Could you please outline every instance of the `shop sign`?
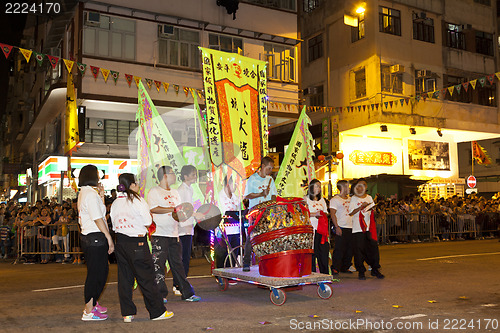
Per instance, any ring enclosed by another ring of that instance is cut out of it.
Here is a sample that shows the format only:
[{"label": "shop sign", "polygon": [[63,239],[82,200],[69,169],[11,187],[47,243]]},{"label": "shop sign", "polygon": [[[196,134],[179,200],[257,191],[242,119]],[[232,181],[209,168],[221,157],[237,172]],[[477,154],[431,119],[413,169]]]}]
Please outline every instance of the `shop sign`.
[{"label": "shop sign", "polygon": [[27,184],[27,175],[25,174],[19,174],[18,177],[18,186],[26,186]]},{"label": "shop sign", "polygon": [[397,158],[393,153],[389,152],[365,151],[354,150],[349,156],[349,160],[356,165],[382,166],[393,166],[397,162]]},{"label": "shop sign", "polygon": [[472,175],[470,175],[467,179],[467,184],[469,188],[475,188],[476,184],[476,178]]}]

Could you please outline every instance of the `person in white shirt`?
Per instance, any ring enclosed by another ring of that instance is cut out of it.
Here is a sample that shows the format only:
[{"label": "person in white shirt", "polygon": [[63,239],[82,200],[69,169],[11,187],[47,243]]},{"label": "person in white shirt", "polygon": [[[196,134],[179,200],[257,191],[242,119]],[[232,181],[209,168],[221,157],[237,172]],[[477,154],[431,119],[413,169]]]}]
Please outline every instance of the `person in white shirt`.
[{"label": "person in white shirt", "polygon": [[136,279],[143,296],[146,307],[152,320],[159,320],[171,318],[174,314],[166,310],[162,297],[158,290],[155,280],[154,266],[147,242],[148,227],[152,224],[152,219],[147,202],[137,194],[139,188],[132,173],[124,173],[119,176],[118,196],[111,206],[110,215],[113,228],[116,234],[116,243],[115,248],[118,270],[118,291],[122,316],[125,322],[131,322],[136,314],[137,309],[133,301],[133,293],[134,279]]},{"label": "person in white shirt", "polygon": [[354,194],[351,198],[349,209],[349,215],[352,216],[352,224],[354,261],[356,269],[358,272],[358,277],[361,281],[366,279],[365,275],[366,269],[364,265],[365,260],[371,267],[371,275],[381,279],[385,278],[380,272],[378,241],[373,236],[377,231],[370,228],[376,228],[375,223],[371,223],[372,208],[375,206],[372,197],[366,193],[367,188],[367,184],[365,180],[361,178],[356,181],[352,186]]},{"label": "person in white shirt", "polygon": [[[274,180],[271,176],[272,171],[274,167],[274,161],[270,156],[266,156],[261,159],[261,164],[259,170],[250,176],[247,180],[244,193],[244,198],[249,200],[249,211],[256,205],[269,200],[275,200],[277,195],[277,191]],[[245,243],[243,263],[243,271],[250,272],[251,254],[251,248],[250,235],[248,235]]]},{"label": "person in white shirt", "polygon": [[93,165],[86,165],[80,170],[79,179],[80,192],[78,196],[78,204],[79,222],[81,230],[81,242],[86,261],[87,269],[87,275],[84,288],[85,306],[82,317],[82,321],[88,321],[103,320],[107,319],[107,308],[99,305],[98,300],[105,286],[109,270],[108,257],[114,250],[114,245],[105,219],[106,213],[106,208],[104,204],[104,188],[99,182],[98,168]]},{"label": "person in white shirt", "polygon": [[316,260],[317,262],[320,273],[327,274],[329,273],[328,267],[329,259],[329,243],[328,238],[329,230],[327,213],[328,207],[326,201],[322,196],[321,183],[318,179],[314,179],[309,183],[308,192],[305,198],[310,214],[310,221],[314,230],[314,244],[313,242],[314,251],[312,259],[312,271],[316,273]]},{"label": "person in white shirt", "polygon": [[[182,248],[182,261],[186,277],[188,276],[192,245],[192,241],[194,233],[194,227],[196,223],[195,217],[193,216],[183,222],[178,222],[179,238]],[[182,203],[186,202],[192,204],[194,203],[193,198],[193,189],[191,185],[197,181],[197,169],[191,165],[184,165],[181,169],[181,175],[182,183],[177,189]],[[174,285],[174,294],[180,295],[178,283],[174,277],[173,283]]]},{"label": "person in white shirt", "polygon": [[349,213],[350,198],[349,195],[349,183],[345,180],[339,180],[337,183],[338,194],[333,197],[330,201],[330,209],[331,217],[335,230],[335,246],[332,257],[332,263],[331,270],[333,275],[339,274],[339,272],[351,274],[353,273],[349,269],[352,262],[352,219]]},{"label": "person in white shirt", "polygon": [[173,170],[170,166],[161,166],[157,172],[157,177],[159,181],[159,185],[150,189],[147,197],[147,201],[156,226],[156,230],[151,239],[152,247],[152,255],[156,274],[155,281],[162,296],[165,302],[168,294],[168,290],[165,283],[165,263],[168,260],[173,277],[177,282],[180,289],[183,300],[191,302],[199,301],[201,298],[196,296],[192,287],[186,277],[182,260],[182,248],[179,239],[178,223],[171,215],[181,203],[181,199],[176,189],[171,189],[171,185],[175,184],[176,180],[176,176]]}]

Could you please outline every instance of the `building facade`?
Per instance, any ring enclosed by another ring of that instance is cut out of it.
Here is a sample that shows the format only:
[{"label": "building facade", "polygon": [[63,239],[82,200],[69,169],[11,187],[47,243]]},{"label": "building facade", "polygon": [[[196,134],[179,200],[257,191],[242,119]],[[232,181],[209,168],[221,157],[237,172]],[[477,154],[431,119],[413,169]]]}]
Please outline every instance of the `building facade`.
[{"label": "building facade", "polygon": [[302,52],[301,81],[302,97],[307,105],[324,106],[328,112],[316,112],[311,115],[315,124],[334,114],[338,117],[339,147],[344,156],[339,162],[336,177],[349,178],[366,177],[378,174],[408,175],[413,178],[430,180],[425,191],[432,196],[461,193],[466,189],[459,168],[459,155],[457,147],[458,143],[500,137],[500,121],[497,102],[498,92],[497,59],[498,61],[496,2],[469,0],[441,0],[435,1],[399,0],[393,1],[307,0],[302,3],[299,28],[303,42]]},{"label": "building facade", "polygon": [[[82,158],[107,158],[118,166],[128,159],[136,159],[137,149],[135,141],[137,101],[137,88],[133,78],[141,78],[145,85],[150,80],[149,93],[179,147],[198,146],[200,139],[197,130],[190,88],[201,91],[203,87],[199,46],[237,53],[254,58],[268,61],[268,87],[269,101],[276,103],[298,103],[298,66],[300,59],[298,50],[297,9],[296,0],[266,1],[256,0],[240,1],[234,20],[216,0],[156,1],[107,0],[103,1],[66,1],[62,3],[66,14],[47,19],[29,15],[21,47],[87,65],[83,76],[77,67],[73,68],[80,119],[81,138],[84,143],[72,156]],[[37,172],[41,163],[51,156],[63,156],[64,122],[67,70],[62,60],[53,69],[47,61],[41,66],[32,60],[28,65],[18,53],[19,70],[13,86],[23,92],[17,98],[25,103],[22,120],[12,128],[9,152],[32,164],[33,188],[37,198],[56,194],[59,185],[55,182],[39,182]],[[273,126],[296,116],[294,111],[269,107],[269,125]],[[103,76],[106,70],[111,72],[106,82]]]}]

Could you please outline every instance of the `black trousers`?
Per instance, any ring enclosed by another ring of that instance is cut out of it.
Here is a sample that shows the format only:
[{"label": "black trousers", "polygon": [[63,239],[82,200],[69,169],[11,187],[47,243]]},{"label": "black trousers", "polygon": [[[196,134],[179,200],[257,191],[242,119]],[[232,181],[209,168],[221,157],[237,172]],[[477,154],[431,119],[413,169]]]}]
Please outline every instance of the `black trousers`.
[{"label": "black trousers", "polygon": [[[182,252],[182,261],[184,269],[185,275],[187,277],[189,272],[189,268],[191,255],[192,245],[192,240],[193,236],[191,235],[181,235],[183,236],[179,236],[180,244],[181,242]],[[174,277],[173,281],[173,285],[177,287],[178,287],[179,284]]]},{"label": "black trousers", "polygon": [[371,266],[372,270],[377,270],[380,268],[379,259],[379,255],[378,242],[372,239],[369,232],[352,233],[353,241],[354,263],[357,271],[360,273],[364,273],[366,269],[364,265],[364,262]]},{"label": "black trousers", "polygon": [[341,228],[342,234],[341,236],[335,234],[335,244],[332,259],[332,264],[331,268],[337,271],[347,271],[351,265],[352,261],[353,254],[352,245],[352,228]]},{"label": "black trousers", "polygon": [[177,281],[178,285],[182,294],[182,299],[186,299],[194,295],[194,291],[187,279],[184,271],[184,267],[182,261],[182,247],[178,237],[171,237],[153,236],[151,241],[152,243],[152,257],[154,265],[155,275],[155,282],[162,297],[165,298],[168,294],[168,289],[165,283],[165,264],[168,259],[169,264],[174,280]]},{"label": "black trousers", "polygon": [[84,252],[87,268],[87,275],[85,283],[84,291],[85,305],[93,298],[93,306],[95,306],[105,286],[107,280],[109,268],[108,259],[108,250],[109,248],[107,240],[105,236],[102,232],[89,233],[91,234],[81,236],[81,244]]},{"label": "black trousers", "polygon": [[123,234],[117,233],[116,238],[115,250],[118,267],[118,291],[122,316],[128,316],[137,314],[137,309],[133,301],[133,291],[134,279],[136,279],[139,287],[143,295],[145,305],[150,315],[151,319],[156,318],[163,314],[166,310],[162,297],[159,292],[155,280],[155,275],[153,261],[148,245],[146,237],[129,237]]},{"label": "black trousers", "polygon": [[327,240],[324,244],[321,244],[322,235],[314,231],[314,251],[312,259],[312,271],[316,273],[316,261],[317,261],[320,273],[329,274],[328,266],[329,262],[329,244]]}]

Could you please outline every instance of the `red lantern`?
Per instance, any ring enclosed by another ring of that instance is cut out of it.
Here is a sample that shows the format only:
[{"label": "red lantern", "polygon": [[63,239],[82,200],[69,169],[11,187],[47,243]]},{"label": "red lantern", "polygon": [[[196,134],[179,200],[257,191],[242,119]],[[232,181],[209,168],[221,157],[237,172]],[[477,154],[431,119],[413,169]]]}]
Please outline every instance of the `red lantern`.
[{"label": "red lantern", "polygon": [[343,159],[344,155],[342,152],[338,152],[340,153],[336,153],[336,158],[339,159]]},{"label": "red lantern", "polygon": [[325,156],[323,155],[319,155],[318,158],[319,161],[324,161],[325,160]]}]

